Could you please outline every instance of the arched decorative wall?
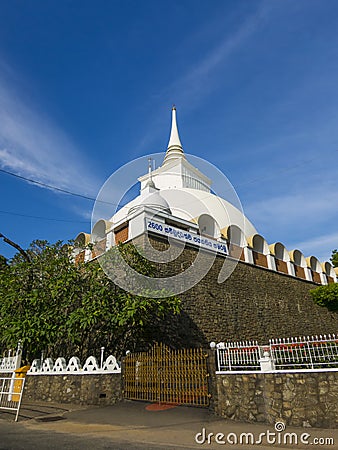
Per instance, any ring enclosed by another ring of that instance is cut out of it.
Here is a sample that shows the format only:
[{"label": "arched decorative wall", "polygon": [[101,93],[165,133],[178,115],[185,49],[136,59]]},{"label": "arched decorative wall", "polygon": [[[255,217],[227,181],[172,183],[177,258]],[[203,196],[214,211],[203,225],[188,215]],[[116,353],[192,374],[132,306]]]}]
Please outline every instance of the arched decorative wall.
[{"label": "arched decorative wall", "polygon": [[328,262],[323,262],[322,265],[323,273],[325,274],[327,281],[328,284],[334,283],[336,280],[336,274],[333,266]]},{"label": "arched decorative wall", "polygon": [[269,253],[269,249],[268,245],[266,241],[261,235],[257,234],[250,236],[247,241],[249,246],[252,250],[253,262],[257,265],[263,267],[269,268],[268,260],[267,256]]},{"label": "arched decorative wall", "polygon": [[305,258],[303,254],[300,250],[296,249],[289,252],[291,262],[293,263],[295,272],[295,276],[300,278],[307,279],[305,270],[306,268],[306,262]]},{"label": "arched decorative wall", "polygon": [[202,214],[198,217],[198,221],[199,231],[201,235],[204,235],[209,236],[216,239],[220,237],[221,235],[220,229],[218,224],[214,218],[208,214]]},{"label": "arched decorative wall", "polygon": [[107,243],[106,235],[108,230],[110,230],[112,223],[103,219],[96,222],[93,228],[91,236],[91,241],[94,245],[92,252],[92,259],[100,255],[106,251]]},{"label": "arched decorative wall", "polygon": [[111,228],[112,224],[112,223],[103,219],[99,219],[95,224],[92,230],[91,237],[91,242],[95,244],[95,243],[100,241],[106,237],[106,235],[107,231]]},{"label": "arched decorative wall", "polygon": [[321,265],[319,261],[316,257],[312,256],[309,257],[305,259],[308,267],[310,270],[312,278],[313,281],[317,283],[322,283],[321,275],[320,274],[322,273],[322,269]]},{"label": "arched decorative wall", "polygon": [[86,251],[84,248],[90,243],[90,234],[82,232],[80,232],[77,236],[74,241],[74,247],[73,254],[75,259],[75,263],[77,264],[85,261]]},{"label": "arched decorative wall", "polygon": [[80,232],[77,236],[74,241],[74,246],[81,249],[88,245],[90,241],[90,234],[84,232]]},{"label": "arched decorative wall", "polygon": [[273,244],[269,245],[270,253],[274,256],[275,260],[276,270],[283,273],[288,274],[290,273],[290,269],[288,264],[290,261],[290,257],[285,247],[282,243],[278,242]]},{"label": "arched decorative wall", "polygon": [[238,259],[245,262],[244,248],[246,244],[244,234],[242,230],[236,225],[231,225],[221,230],[221,235],[227,240],[229,252],[230,256],[234,258]]}]

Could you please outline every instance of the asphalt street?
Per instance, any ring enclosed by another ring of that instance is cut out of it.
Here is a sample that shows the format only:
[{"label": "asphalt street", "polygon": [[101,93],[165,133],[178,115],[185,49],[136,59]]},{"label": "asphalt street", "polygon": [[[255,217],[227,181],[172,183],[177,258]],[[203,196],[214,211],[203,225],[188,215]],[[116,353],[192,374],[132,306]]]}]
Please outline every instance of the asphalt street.
[{"label": "asphalt street", "polygon": [[[73,450],[114,449],[160,449],[190,449],[205,448],[209,449],[226,448],[237,450],[256,448],[262,450],[268,450],[272,448],[285,449],[309,449],[318,448],[327,450],[338,449],[338,430],[286,427],[285,432],[294,433],[299,442],[267,443],[265,437],[261,443],[256,438],[269,432],[278,435],[273,425],[235,422],[212,415],[207,409],[178,406],[166,409],[151,410],[149,403],[128,401],[105,407],[84,407],[73,405],[63,405],[47,403],[24,403],[20,414],[19,421],[15,424],[14,415],[0,410],[0,450],[39,450],[68,449]],[[255,438],[255,442],[239,442],[241,433],[251,433]],[[231,437],[231,441],[221,444],[216,442],[215,438],[218,433]],[[314,438],[333,439],[330,443],[314,445]],[[305,433],[309,435],[308,443],[301,442],[301,436]],[[207,440],[210,435],[210,444]],[[233,441],[238,438],[238,442]]]}]

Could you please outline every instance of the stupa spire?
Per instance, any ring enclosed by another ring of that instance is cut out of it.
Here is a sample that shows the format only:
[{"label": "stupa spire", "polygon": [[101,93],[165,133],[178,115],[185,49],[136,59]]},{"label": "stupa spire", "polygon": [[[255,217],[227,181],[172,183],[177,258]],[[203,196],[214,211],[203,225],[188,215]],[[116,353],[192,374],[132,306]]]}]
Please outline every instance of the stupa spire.
[{"label": "stupa spire", "polygon": [[146,187],[156,188],[152,178],[152,159],[150,156],[148,159],[148,178],[149,176],[147,183],[146,182]]},{"label": "stupa spire", "polygon": [[172,114],[171,131],[168,145],[166,153],[164,160],[164,163],[170,161],[174,159],[185,157],[182,145],[180,139],[178,131],[176,116],[176,109],[175,104],[172,108]]}]

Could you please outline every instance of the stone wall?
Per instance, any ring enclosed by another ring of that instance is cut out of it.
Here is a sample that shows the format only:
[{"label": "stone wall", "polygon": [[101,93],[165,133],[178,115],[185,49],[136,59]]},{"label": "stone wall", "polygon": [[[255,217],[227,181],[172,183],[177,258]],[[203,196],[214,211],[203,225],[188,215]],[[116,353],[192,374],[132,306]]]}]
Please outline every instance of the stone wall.
[{"label": "stone wall", "polygon": [[[189,290],[179,295],[182,300],[182,315],[168,318],[160,325],[160,330],[151,337],[177,347],[203,346],[208,348],[210,341],[258,340],[259,344],[265,344],[272,338],[307,335],[338,333],[338,314],[316,305],[308,292],[318,286],[311,282],[239,261],[229,278],[222,283],[218,284],[218,275],[225,260],[230,267],[234,263],[221,257],[217,257],[210,272],[197,284]],[[158,265],[160,276],[168,276],[182,272],[193,263],[197,253],[195,248],[186,247],[182,254],[171,263]],[[158,238],[151,238],[151,245],[158,250],[168,249],[168,244]],[[144,237],[137,242],[141,246],[146,246]]]},{"label": "stone wall", "polygon": [[215,413],[229,419],[252,422],[264,422],[273,424],[281,420],[292,426],[306,426],[332,428],[338,428],[338,370],[329,372],[318,372],[280,373],[228,374],[216,375],[216,394],[214,405]]},{"label": "stone wall", "polygon": [[44,401],[48,401],[58,403],[68,403],[84,405],[110,405],[115,403],[121,399],[121,373],[116,374],[80,375],[27,375],[24,390],[24,398],[29,400]]}]

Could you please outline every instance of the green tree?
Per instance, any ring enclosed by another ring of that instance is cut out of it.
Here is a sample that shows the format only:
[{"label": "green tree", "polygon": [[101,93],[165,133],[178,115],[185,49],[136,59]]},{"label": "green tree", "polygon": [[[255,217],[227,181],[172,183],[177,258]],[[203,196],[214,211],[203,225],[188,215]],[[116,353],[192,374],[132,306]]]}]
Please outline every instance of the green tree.
[{"label": "green tree", "polygon": [[332,251],[331,261],[333,266],[336,267],[338,267],[338,250],[336,249]]},{"label": "green tree", "polygon": [[314,301],[317,305],[327,307],[331,311],[338,311],[338,283],[333,283],[326,286],[321,286],[315,289],[310,291],[311,294]]},{"label": "green tree", "polygon": [[0,255],[0,271],[5,268],[8,264],[7,258],[2,255]]},{"label": "green tree", "polygon": [[[138,297],[120,289],[107,277],[97,262],[73,264],[72,255],[72,247],[58,242],[52,245],[45,241],[34,241],[26,251],[28,258],[20,252],[7,264],[0,267],[0,342],[3,347],[14,347],[21,339],[28,359],[39,357],[42,351],[53,357],[77,355],[82,358],[92,353],[98,353],[101,346],[105,346],[106,350],[120,357],[126,349],[135,350],[152,341],[154,325],[167,314],[177,314],[180,309],[180,301],[177,297],[153,298],[150,292],[148,297]],[[154,267],[130,244],[121,244],[119,249],[138,271],[150,276],[154,275]]]},{"label": "green tree", "polygon": [[[321,286],[317,288],[310,291],[310,293],[315,303],[320,306],[327,307],[331,311],[338,311],[338,283],[333,283],[326,286]],[[338,267],[338,253],[337,249],[332,251],[331,261],[334,267]]]}]

